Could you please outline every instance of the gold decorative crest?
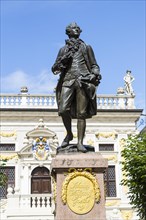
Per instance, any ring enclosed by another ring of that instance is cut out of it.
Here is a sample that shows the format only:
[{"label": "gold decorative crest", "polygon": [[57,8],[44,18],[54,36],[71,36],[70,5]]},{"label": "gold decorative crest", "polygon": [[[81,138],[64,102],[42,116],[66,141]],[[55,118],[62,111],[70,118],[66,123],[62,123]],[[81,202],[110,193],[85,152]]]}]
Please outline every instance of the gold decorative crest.
[{"label": "gold decorative crest", "polygon": [[105,139],[110,138],[116,139],[117,137],[117,133],[115,132],[99,132],[95,133],[95,136],[98,138],[102,137],[103,138],[107,138]]},{"label": "gold decorative crest", "polygon": [[16,153],[12,155],[0,155],[0,160],[7,160],[18,159],[18,154]]},{"label": "gold decorative crest", "polygon": [[116,163],[118,159],[117,160],[117,155],[109,156],[105,156],[104,154],[104,158],[108,159],[108,161],[114,161]]},{"label": "gold decorative crest", "polygon": [[0,134],[0,136],[8,138],[8,137],[12,137],[15,136],[16,137],[17,136],[16,131],[9,132],[5,132],[1,131]]},{"label": "gold decorative crest", "polygon": [[93,146],[94,146],[94,141],[92,139],[88,139],[90,140],[87,140],[87,144]]},{"label": "gold decorative crest", "polygon": [[100,192],[99,185],[95,177],[91,172],[93,170],[89,169],[83,169],[85,170],[80,169],[76,170],[77,169],[72,169],[65,179],[62,186],[62,195],[61,195],[63,203],[65,204],[67,203],[70,209],[74,212],[78,214],[84,214],[90,212],[93,207],[95,202],[99,202],[100,198]]},{"label": "gold decorative crest", "polygon": [[133,215],[133,211],[131,210],[126,211],[128,210],[122,210],[121,213],[124,220],[131,220]]},{"label": "gold decorative crest", "polygon": [[113,206],[121,204],[120,203],[120,201],[114,200],[109,200],[111,201],[106,201],[106,204],[104,205],[109,206]]},{"label": "gold decorative crest", "polygon": [[123,138],[119,140],[120,150],[122,151],[124,148],[126,144],[126,139]]},{"label": "gold decorative crest", "polygon": [[47,139],[43,137],[38,137],[40,138],[36,138],[36,140],[34,140],[32,148],[33,151],[33,155],[36,160],[46,160],[48,158],[50,151],[50,147]]},{"label": "gold decorative crest", "polygon": [[56,203],[57,191],[56,181],[54,177],[52,176],[53,190],[53,197],[54,203]]}]

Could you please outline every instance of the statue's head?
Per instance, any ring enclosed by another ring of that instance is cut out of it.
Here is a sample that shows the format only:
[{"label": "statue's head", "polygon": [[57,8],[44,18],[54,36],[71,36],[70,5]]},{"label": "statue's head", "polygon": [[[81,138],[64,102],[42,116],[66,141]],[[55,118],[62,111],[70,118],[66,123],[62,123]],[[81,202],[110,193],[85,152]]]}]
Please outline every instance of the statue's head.
[{"label": "statue's head", "polygon": [[66,28],[66,34],[70,37],[74,36],[79,37],[80,33],[82,32],[81,28],[76,24],[78,23],[73,22],[69,24]]},{"label": "statue's head", "polygon": [[129,70],[127,70],[126,73],[127,75],[131,75],[131,71]]}]

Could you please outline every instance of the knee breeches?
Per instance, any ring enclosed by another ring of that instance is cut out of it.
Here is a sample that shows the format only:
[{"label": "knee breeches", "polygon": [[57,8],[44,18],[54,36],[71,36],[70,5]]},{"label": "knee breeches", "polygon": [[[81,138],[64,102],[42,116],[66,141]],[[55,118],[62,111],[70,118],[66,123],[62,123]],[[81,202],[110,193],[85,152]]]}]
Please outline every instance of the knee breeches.
[{"label": "knee breeches", "polygon": [[85,118],[87,111],[88,99],[83,88],[79,86],[78,82],[76,82],[70,87],[63,86],[61,92],[60,102],[59,107],[59,114],[62,115],[66,113],[66,111],[70,111],[73,103],[74,101],[74,105],[73,108],[75,108],[76,112],[76,117],[79,118]]}]

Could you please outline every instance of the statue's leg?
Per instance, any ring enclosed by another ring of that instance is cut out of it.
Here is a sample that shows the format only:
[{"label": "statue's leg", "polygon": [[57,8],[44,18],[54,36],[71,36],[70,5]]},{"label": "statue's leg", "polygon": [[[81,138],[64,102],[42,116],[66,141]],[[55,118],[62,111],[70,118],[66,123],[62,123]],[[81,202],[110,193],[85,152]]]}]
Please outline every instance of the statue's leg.
[{"label": "statue's leg", "polygon": [[87,99],[86,94],[84,90],[83,89],[83,88],[78,87],[77,92],[77,118],[78,116],[77,126],[78,140],[77,147],[78,151],[85,152],[87,151],[85,147],[83,145],[83,140],[85,135],[86,125],[86,120],[85,120],[87,112],[88,98]]},{"label": "statue's leg", "polygon": [[61,145],[61,147],[65,147],[69,145],[69,143],[73,138],[72,130],[71,121],[72,121],[71,118],[70,114],[68,111],[64,114],[62,114],[62,120],[67,132],[67,134]]},{"label": "statue's leg", "polygon": [[77,124],[78,138],[78,140],[77,149],[82,152],[86,152],[87,151],[85,147],[83,145],[83,139],[85,135],[86,125],[86,120],[84,119],[78,119]]},{"label": "statue's leg", "polygon": [[61,147],[65,147],[69,145],[69,142],[73,139],[72,128],[71,124],[72,120],[70,112],[70,108],[73,97],[74,92],[74,88],[66,87],[62,87],[60,103],[59,108],[59,114],[61,115],[63,123],[67,132],[67,134],[61,145]]}]

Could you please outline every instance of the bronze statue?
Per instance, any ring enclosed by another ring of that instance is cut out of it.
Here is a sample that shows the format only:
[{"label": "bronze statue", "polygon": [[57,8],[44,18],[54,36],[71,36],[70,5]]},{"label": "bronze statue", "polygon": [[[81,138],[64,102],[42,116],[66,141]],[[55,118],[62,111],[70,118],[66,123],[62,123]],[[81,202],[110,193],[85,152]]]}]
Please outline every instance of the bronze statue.
[{"label": "bronze statue", "polygon": [[83,144],[83,139],[85,134],[86,124],[86,119],[91,117],[96,114],[97,110],[96,97],[96,87],[100,83],[101,77],[100,73],[100,69],[97,63],[91,46],[85,44],[79,37],[82,31],[76,23],[72,23],[66,27],[66,33],[69,38],[66,42],[65,46],[60,49],[55,63],[52,68],[52,73],[56,74],[60,73],[60,78],[56,90],[56,94],[58,106],[58,112],[62,119],[67,132],[66,136],[62,143],[61,148],[66,148],[69,144],[69,142],[73,139],[72,126],[71,127],[72,118],[77,118],[77,133],[78,137],[77,150],[82,152],[86,152],[87,150]]}]

